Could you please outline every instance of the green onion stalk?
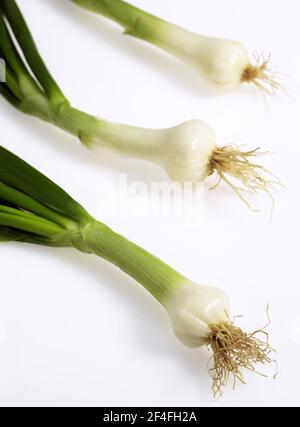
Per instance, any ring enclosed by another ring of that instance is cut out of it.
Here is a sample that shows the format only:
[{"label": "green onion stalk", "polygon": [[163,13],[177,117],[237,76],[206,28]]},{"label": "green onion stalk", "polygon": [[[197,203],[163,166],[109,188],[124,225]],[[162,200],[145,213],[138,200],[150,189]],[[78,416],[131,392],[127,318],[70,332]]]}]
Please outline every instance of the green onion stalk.
[{"label": "green onion stalk", "polygon": [[244,332],[231,321],[229,300],[223,291],[213,287],[196,284],[147,251],[131,242],[91,216],[86,210],[59,187],[31,166],[4,148],[0,146],[0,242],[22,242],[58,248],[70,248],[75,249],[87,255],[96,255],[113,264],[140,284],[165,308],[171,320],[175,334],[182,343],[191,348],[209,346],[212,351],[209,371],[213,381],[213,391],[215,395],[220,394],[230,378],[244,382],[243,372],[244,368],[254,371],[256,363],[271,363],[270,350],[265,329],[249,334]]},{"label": "green onion stalk", "polygon": [[122,0],[70,0],[86,9],[99,14],[114,21],[124,28],[124,34],[141,39],[158,47],[181,61],[199,75],[203,82],[216,92],[224,92],[236,88],[242,83],[251,84],[267,94],[274,94],[282,87],[278,82],[278,75],[269,67],[270,55],[263,54],[254,54],[254,63],[251,63],[249,53],[243,44],[237,41],[204,36],[187,30],[151,14]]},{"label": "green onion stalk", "polygon": [[[182,183],[187,182],[198,183],[215,174],[217,182],[224,181],[247,203],[243,194],[245,190],[251,193],[262,191],[270,193],[274,183],[273,178],[268,179],[266,170],[253,160],[262,153],[257,149],[247,151],[231,145],[218,148],[214,131],[206,124],[199,120],[191,120],[168,129],[146,129],[107,121],[81,111],[72,106],[52,76],[39,53],[30,31],[20,10],[14,0],[0,0],[0,57],[6,62],[6,81],[0,84],[0,93],[15,107],[22,112],[34,116],[59,128],[77,137],[85,147],[96,151],[106,149],[111,150],[123,156],[146,160],[155,163],[165,170],[172,180]],[[131,10],[121,2],[122,8],[118,16],[127,20]],[[115,9],[119,10],[118,2],[98,2],[104,5],[116,5]]]}]

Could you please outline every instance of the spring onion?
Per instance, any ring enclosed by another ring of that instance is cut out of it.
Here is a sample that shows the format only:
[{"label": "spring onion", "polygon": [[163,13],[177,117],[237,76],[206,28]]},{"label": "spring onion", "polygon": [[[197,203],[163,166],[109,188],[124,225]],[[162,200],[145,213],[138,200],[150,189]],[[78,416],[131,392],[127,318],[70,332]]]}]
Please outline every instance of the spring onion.
[{"label": "spring onion", "polygon": [[97,255],[114,264],[142,285],[168,312],[176,335],[181,342],[191,348],[210,346],[213,353],[210,371],[213,381],[213,393],[220,393],[231,377],[244,383],[242,369],[247,368],[253,371],[256,363],[271,363],[270,353],[271,349],[268,342],[260,339],[259,334],[265,334],[264,329],[250,334],[245,333],[230,320],[230,307],[228,299],[222,291],[216,288],[197,284],[189,280],[169,266],[145,250],[129,241],[89,215],[84,209],[59,187],[35,169],[2,147],[0,147],[0,242],[13,241],[24,242],[55,247],[67,247],[76,249],[84,253]]},{"label": "spring onion", "polygon": [[[221,180],[225,181],[245,200],[240,186],[241,182],[246,190],[257,193],[260,189],[269,193],[274,183],[272,178],[264,177],[266,170],[261,166],[255,163],[253,159],[261,154],[260,150],[243,151],[234,146],[217,147],[215,134],[211,128],[200,120],[191,120],[169,129],[145,129],[121,124],[117,124],[102,120],[73,108],[62,92],[48,70],[39,53],[25,21],[17,5],[14,0],[0,0],[0,55],[6,62],[6,82],[0,84],[0,90],[2,94],[11,104],[24,113],[35,116],[64,130],[79,138],[83,145],[92,150],[109,149],[125,156],[151,161],[163,168],[171,179],[178,182],[201,182],[214,173]],[[23,52],[23,56],[19,55],[19,50]]]},{"label": "spring onion", "polygon": [[77,5],[102,15],[116,22],[126,30],[124,34],[135,37],[151,43],[167,52],[183,62],[201,76],[202,80],[215,90],[220,91],[226,91],[236,87],[243,83],[253,84],[264,92],[269,94],[273,93],[281,87],[276,79],[276,75],[269,67],[270,55],[260,54],[254,54],[255,64],[251,64],[247,50],[242,43],[232,40],[209,37],[197,34],[163,20],[132,5],[122,0],[72,0]]}]

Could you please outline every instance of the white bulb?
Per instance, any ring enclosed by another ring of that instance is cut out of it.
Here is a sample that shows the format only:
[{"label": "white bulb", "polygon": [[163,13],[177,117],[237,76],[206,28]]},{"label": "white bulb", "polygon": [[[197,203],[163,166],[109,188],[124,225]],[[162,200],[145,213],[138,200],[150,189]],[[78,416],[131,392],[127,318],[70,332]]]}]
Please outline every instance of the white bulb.
[{"label": "white bulb", "polygon": [[239,42],[232,40],[209,37],[190,32],[182,28],[169,24],[164,26],[157,44],[162,48],[176,57],[194,70],[214,89],[224,91],[229,90],[239,85],[242,81],[243,74],[249,65],[249,55],[244,45]]},{"label": "white bulb", "polygon": [[147,129],[106,122],[101,122],[96,136],[86,143],[89,148],[96,151],[102,150],[107,148],[124,156],[128,157],[139,158],[150,161],[157,164],[165,170],[171,180],[182,183],[187,182],[191,182],[195,183],[203,181],[208,175],[210,158],[217,147],[215,134],[209,126],[200,120],[190,120],[172,128],[162,129]]},{"label": "white bulb", "polygon": [[207,38],[206,44],[200,47],[198,52],[193,59],[192,67],[202,75],[210,85],[217,89],[226,91],[238,86],[241,83],[243,75],[249,64],[249,57],[246,48],[240,43],[236,41],[212,38]]},{"label": "white bulb", "polygon": [[161,149],[162,157],[161,162],[172,181],[183,182],[192,182],[194,183],[201,182],[208,176],[209,164],[213,152],[217,147],[215,134],[209,126],[200,120],[190,120],[167,131],[161,144]]},{"label": "white bulb", "polygon": [[230,304],[226,295],[220,290],[214,287],[199,285],[189,281],[178,289],[168,303],[166,307],[169,313],[172,323],[174,331],[178,339],[185,345],[189,347],[199,347],[208,344],[208,339],[211,332],[210,325],[215,325],[221,322],[228,322],[228,317],[230,314]]}]

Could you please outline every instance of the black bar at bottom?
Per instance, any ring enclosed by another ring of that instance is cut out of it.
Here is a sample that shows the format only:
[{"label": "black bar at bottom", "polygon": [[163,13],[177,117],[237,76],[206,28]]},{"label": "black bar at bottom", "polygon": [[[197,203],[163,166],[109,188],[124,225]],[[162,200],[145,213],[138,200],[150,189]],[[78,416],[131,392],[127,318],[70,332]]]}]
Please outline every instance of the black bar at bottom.
[{"label": "black bar at bottom", "polygon": [[[93,426],[100,426],[124,424],[129,426],[139,425],[143,424],[148,425],[159,422],[166,424],[176,423],[185,424],[192,423],[194,426],[200,422],[202,412],[205,408],[176,408],[154,407],[136,408],[132,407],[104,408],[78,408],[80,407],[72,408],[50,407],[40,408],[27,407],[15,408],[0,408],[0,418],[8,420],[14,425],[22,425],[27,424],[33,426],[53,425],[82,426],[86,427]],[[42,408],[47,410],[41,413]]]}]

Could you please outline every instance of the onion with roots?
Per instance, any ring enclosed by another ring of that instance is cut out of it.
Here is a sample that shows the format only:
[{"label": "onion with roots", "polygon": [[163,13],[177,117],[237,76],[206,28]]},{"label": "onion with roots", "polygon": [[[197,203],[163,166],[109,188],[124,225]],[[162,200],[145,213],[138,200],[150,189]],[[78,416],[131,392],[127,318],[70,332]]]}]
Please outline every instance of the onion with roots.
[{"label": "onion with roots", "polygon": [[281,86],[278,81],[278,76],[269,65],[270,55],[260,54],[254,54],[252,63],[248,52],[244,45],[237,41],[206,36],[194,33],[164,20],[142,10],[122,0],[71,0],[79,6],[100,14],[116,22],[125,29],[124,34],[142,39],[158,47],[177,58],[197,73],[207,85],[216,91],[224,92],[233,89],[243,83],[251,84],[268,94],[274,94]]},{"label": "onion with roots", "polygon": [[[35,116],[62,129],[78,138],[84,146],[92,150],[106,149],[111,150],[123,156],[151,161],[163,168],[171,179],[180,183],[189,182],[196,183],[204,181],[207,177],[216,174],[219,179],[225,181],[248,204],[244,196],[244,190],[254,193],[264,191],[270,195],[275,181],[262,166],[253,161],[263,153],[258,150],[243,150],[234,146],[218,147],[216,135],[208,125],[199,120],[190,120],[169,129],[147,129],[110,122],[80,111],[72,106],[52,77],[38,51],[29,29],[17,5],[14,0],[1,0],[0,19],[0,53],[6,61],[6,82],[0,84],[0,92],[11,104],[22,112]],[[242,61],[236,59],[228,62],[236,69],[236,64]],[[111,2],[105,2],[105,5],[115,4]],[[246,64],[246,57],[242,62]],[[20,48],[23,54],[19,54]]]},{"label": "onion with roots", "polygon": [[96,255],[113,264],[144,287],[166,311],[170,319],[177,337],[186,347],[195,348],[207,346],[213,351],[209,371],[213,381],[213,394],[220,395],[230,379],[244,383],[243,370],[256,371],[256,364],[266,364],[272,362],[270,346],[265,328],[249,334],[244,332],[233,323],[230,317],[230,302],[224,292],[214,287],[201,285],[191,281],[171,267],[144,249],[131,242],[91,216],[87,211],[59,187],[35,169],[2,147],[0,147],[0,242],[15,241],[57,247],[68,247],[88,255]]}]

